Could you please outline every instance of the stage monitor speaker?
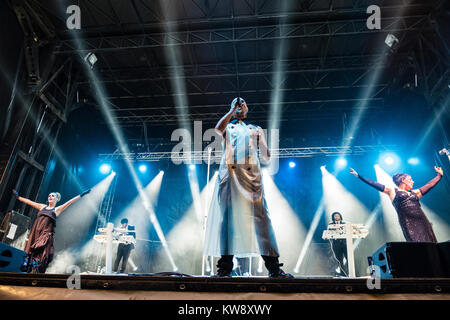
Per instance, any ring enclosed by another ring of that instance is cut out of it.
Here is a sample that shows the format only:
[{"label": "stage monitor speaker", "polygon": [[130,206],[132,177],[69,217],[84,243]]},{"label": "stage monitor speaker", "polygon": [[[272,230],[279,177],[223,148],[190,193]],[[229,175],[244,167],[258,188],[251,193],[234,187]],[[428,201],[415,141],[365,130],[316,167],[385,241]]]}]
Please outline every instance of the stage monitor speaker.
[{"label": "stage monitor speaker", "polygon": [[0,243],[0,272],[21,272],[21,266],[24,265],[27,254],[23,251],[4,243]]},{"label": "stage monitor speaker", "polygon": [[31,219],[15,211],[9,211],[3,219],[2,226],[3,236],[1,240],[2,242],[10,245],[18,249],[23,250],[25,247],[27,238],[31,225]]},{"label": "stage monitor speaker", "polygon": [[450,278],[450,241],[445,241],[447,242],[442,242],[437,244],[443,268],[445,272],[445,276]]},{"label": "stage monitor speaker", "polygon": [[401,242],[388,242],[381,247],[370,257],[368,257],[369,265],[374,265],[380,268],[381,278],[390,278],[417,277],[424,278],[445,277],[445,272],[439,252],[437,244],[431,243]]}]

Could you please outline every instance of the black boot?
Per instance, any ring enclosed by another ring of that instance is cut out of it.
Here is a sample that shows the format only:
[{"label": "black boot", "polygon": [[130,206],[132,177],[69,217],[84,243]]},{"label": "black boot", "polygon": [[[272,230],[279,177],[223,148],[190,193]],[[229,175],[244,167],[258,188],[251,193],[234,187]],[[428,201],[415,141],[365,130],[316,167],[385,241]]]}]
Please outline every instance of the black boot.
[{"label": "black boot", "polygon": [[217,264],[217,269],[218,267],[217,273],[212,277],[231,277],[231,275],[233,268],[233,255],[223,255],[219,260]]},{"label": "black boot", "polygon": [[272,278],[294,278],[291,274],[287,273],[286,273],[279,267],[283,266],[283,264],[279,262],[278,257],[266,256],[262,256],[263,260],[265,261],[265,265],[269,272],[269,277]]}]

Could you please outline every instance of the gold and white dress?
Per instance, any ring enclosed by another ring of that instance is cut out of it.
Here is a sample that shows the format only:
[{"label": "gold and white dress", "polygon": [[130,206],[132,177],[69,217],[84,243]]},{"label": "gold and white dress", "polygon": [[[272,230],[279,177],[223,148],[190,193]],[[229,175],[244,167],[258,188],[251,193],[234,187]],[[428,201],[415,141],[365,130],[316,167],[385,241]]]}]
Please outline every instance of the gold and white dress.
[{"label": "gold and white dress", "polygon": [[219,172],[207,218],[205,238],[204,255],[210,256],[234,255],[238,257],[247,257],[263,255],[279,257],[278,250],[263,190],[260,161],[258,155],[258,144],[260,139],[264,138],[264,131],[259,127],[235,119],[227,125],[222,143],[223,151]]}]

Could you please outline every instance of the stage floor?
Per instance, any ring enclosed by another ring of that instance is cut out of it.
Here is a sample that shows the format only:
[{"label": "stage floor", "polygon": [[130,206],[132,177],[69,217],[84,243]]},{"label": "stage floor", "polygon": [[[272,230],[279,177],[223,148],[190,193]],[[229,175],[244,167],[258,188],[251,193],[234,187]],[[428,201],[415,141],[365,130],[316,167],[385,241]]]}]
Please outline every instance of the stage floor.
[{"label": "stage floor", "polygon": [[[278,300],[286,299],[293,300],[321,300],[328,299],[335,300],[340,299],[349,300],[353,299],[376,300],[394,299],[399,300],[411,299],[424,300],[450,300],[450,278],[412,278],[380,279],[379,288],[370,289],[368,285],[368,278],[336,278],[314,277],[296,277],[292,279],[273,279],[265,277],[244,277],[218,278],[172,274],[149,274],[115,275],[81,274],[78,279],[68,274],[42,274],[0,273],[0,299],[6,300],[13,299],[47,299],[62,300],[66,299],[97,300],[127,300],[131,299],[188,300]],[[80,289],[68,290],[68,282],[74,286],[78,283]]]}]

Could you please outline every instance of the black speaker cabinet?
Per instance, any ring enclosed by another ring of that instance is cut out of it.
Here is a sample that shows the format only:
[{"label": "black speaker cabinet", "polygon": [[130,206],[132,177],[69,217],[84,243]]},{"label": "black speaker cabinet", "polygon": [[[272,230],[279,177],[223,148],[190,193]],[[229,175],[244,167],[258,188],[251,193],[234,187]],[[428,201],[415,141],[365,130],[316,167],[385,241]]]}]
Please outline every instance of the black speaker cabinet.
[{"label": "black speaker cabinet", "polygon": [[27,256],[25,252],[9,245],[4,243],[0,243],[0,272],[21,272],[21,266],[24,264],[26,256]]},{"label": "black speaker cabinet", "polygon": [[381,247],[370,257],[368,257],[369,265],[374,265],[380,267],[381,278],[402,278],[406,277],[413,278],[423,278],[446,277],[446,271],[444,268],[439,249],[437,244],[431,243],[401,242],[388,242]]},{"label": "black speaker cabinet", "polygon": [[450,241],[445,241],[447,242],[438,243],[438,248],[443,267],[446,275],[446,277],[450,278]]},{"label": "black speaker cabinet", "polygon": [[5,216],[2,223],[3,235],[1,239],[2,242],[21,250],[25,248],[27,236],[31,227],[31,219],[15,211],[9,211]]}]

